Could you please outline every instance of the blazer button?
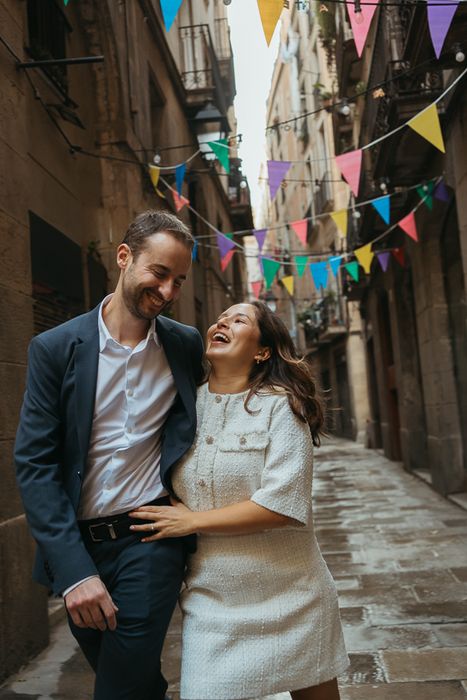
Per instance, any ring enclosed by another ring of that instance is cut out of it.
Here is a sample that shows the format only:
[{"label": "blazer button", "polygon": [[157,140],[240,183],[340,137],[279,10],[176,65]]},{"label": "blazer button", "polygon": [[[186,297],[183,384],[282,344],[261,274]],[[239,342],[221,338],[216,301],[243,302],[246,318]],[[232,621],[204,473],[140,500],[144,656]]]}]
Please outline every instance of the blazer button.
[{"label": "blazer button", "polygon": [[222,397],[220,395],[216,395],[215,400],[218,403],[222,402]]},{"label": "blazer button", "polygon": [[206,439],[206,443],[210,445],[213,444],[214,440],[212,436],[207,436]]}]

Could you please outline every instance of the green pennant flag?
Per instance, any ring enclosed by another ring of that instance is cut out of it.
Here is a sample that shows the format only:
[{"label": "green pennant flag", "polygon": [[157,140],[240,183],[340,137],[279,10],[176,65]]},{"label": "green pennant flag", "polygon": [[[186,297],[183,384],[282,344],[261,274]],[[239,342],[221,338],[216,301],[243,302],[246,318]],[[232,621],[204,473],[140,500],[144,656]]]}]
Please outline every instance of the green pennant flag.
[{"label": "green pennant flag", "polygon": [[353,279],[357,282],[359,281],[359,265],[357,261],[353,261],[351,262],[346,264],[345,267]]},{"label": "green pennant flag", "polygon": [[265,287],[267,291],[271,286],[277,273],[281,266],[281,263],[264,257],[262,257],[262,263],[265,282]]},{"label": "green pennant flag", "polygon": [[207,144],[212,150],[219,161],[227,173],[231,173],[230,172],[229,149],[227,140],[228,139],[224,138],[217,141],[207,142]]},{"label": "green pennant flag", "polygon": [[302,277],[306,269],[307,264],[308,260],[308,256],[295,256],[294,260],[297,268],[298,276]]},{"label": "green pennant flag", "polygon": [[433,201],[434,183],[435,182],[431,181],[425,185],[417,187],[417,192],[420,197],[431,212],[433,208]]}]

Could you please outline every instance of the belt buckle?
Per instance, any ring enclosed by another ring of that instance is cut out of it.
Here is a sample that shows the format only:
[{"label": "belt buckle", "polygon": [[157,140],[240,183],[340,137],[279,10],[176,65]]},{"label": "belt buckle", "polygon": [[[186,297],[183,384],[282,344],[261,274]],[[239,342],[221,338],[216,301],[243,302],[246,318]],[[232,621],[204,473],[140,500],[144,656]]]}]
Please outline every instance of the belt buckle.
[{"label": "belt buckle", "polygon": [[117,539],[117,535],[115,531],[112,523],[108,523],[100,523],[93,525],[89,525],[89,530],[92,541],[97,543],[105,541],[103,538],[98,538],[94,535],[93,528],[101,527],[103,526],[107,527],[109,533],[112,540]]}]

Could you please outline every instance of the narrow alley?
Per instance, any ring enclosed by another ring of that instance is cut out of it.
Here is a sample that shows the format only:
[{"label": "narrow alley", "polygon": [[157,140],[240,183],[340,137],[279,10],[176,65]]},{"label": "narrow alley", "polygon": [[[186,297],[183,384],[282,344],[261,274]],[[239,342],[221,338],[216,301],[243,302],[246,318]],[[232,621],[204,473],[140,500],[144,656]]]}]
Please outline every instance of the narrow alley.
[{"label": "narrow alley", "polygon": [[[342,617],[351,664],[349,671],[340,679],[342,700],[466,700],[467,693],[467,512],[434,492],[426,483],[404,472],[399,464],[348,440],[331,439],[317,452],[314,487],[317,534],[326,560],[338,584]],[[0,700],[87,700],[92,697],[92,677],[64,622],[60,621],[53,629],[49,648],[0,688]],[[173,700],[178,700],[178,672],[180,649],[180,619],[177,615],[166,642],[165,667]],[[274,700],[288,698],[284,695],[275,696]]]}]

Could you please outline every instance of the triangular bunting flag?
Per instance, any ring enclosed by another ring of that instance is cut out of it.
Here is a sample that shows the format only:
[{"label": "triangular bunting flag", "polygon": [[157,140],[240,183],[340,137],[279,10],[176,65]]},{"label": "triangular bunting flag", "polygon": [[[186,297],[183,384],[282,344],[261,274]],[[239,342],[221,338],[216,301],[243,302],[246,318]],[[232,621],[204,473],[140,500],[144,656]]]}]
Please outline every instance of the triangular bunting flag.
[{"label": "triangular bunting flag", "polygon": [[358,149],[351,152],[345,153],[336,157],[336,162],[344,178],[349,185],[356,198],[358,196],[362,161],[362,150]]},{"label": "triangular bunting flag", "polygon": [[377,253],[376,254],[377,258],[380,265],[384,273],[385,272],[386,272],[388,268],[390,257],[390,252],[388,251],[382,251]]},{"label": "triangular bunting flag", "polygon": [[308,261],[308,256],[295,256],[294,260],[297,268],[297,272],[299,277],[302,277],[305,271]]},{"label": "triangular bunting flag", "polygon": [[221,259],[223,259],[227,254],[230,251],[235,247],[235,243],[231,239],[232,234],[228,235],[225,235],[221,233],[216,233],[217,243]]},{"label": "triangular bunting flag", "polygon": [[225,138],[217,141],[209,142],[207,144],[212,150],[226,172],[230,174],[230,164],[229,153],[228,140]]},{"label": "triangular bunting flag", "polygon": [[338,211],[332,212],[330,215],[340,232],[342,236],[347,236],[348,212],[346,209],[343,209]]},{"label": "triangular bunting flag", "polygon": [[263,284],[263,282],[264,281],[261,280],[257,281],[251,282],[251,286],[253,291],[253,294],[256,299],[259,299],[259,297]]},{"label": "triangular bunting flag", "polygon": [[373,200],[372,199],[371,203],[386,224],[390,225],[390,195],[386,195]]},{"label": "triangular bunting flag", "polygon": [[404,249],[401,247],[397,248],[392,249],[392,253],[395,258],[402,267],[404,267],[405,262],[405,258]]},{"label": "triangular bunting flag", "polygon": [[358,282],[359,280],[359,266],[357,261],[352,261],[349,263],[345,264],[345,267],[353,279],[354,281]]},{"label": "triangular bunting flag", "polygon": [[320,287],[326,289],[328,281],[328,272],[327,265],[326,261],[319,261],[321,262],[310,263],[310,268],[312,276],[316,288],[319,292]]},{"label": "triangular bunting flag", "polygon": [[64,0],[64,5],[67,6],[69,0]]},{"label": "triangular bunting flag", "polygon": [[290,296],[293,296],[294,292],[294,279],[293,275],[290,275],[285,277],[281,278],[281,281],[287,290]]},{"label": "triangular bunting flag", "polygon": [[262,257],[262,264],[264,273],[265,285],[267,291],[271,286],[278,271],[281,266],[279,262],[272,260],[268,258]]},{"label": "triangular bunting flag", "polygon": [[354,250],[354,253],[359,263],[363,268],[366,274],[370,274],[371,264],[375,254],[372,251],[372,243],[371,243]]},{"label": "triangular bunting flag", "polygon": [[444,180],[441,180],[436,187],[434,192],[434,196],[437,200],[445,202],[449,202],[450,198],[450,194]]},{"label": "triangular bunting flag", "polygon": [[161,8],[164,22],[166,30],[169,31],[178,12],[183,1],[184,0],[160,0]]},{"label": "triangular bunting flag", "polygon": [[452,0],[427,0],[428,4],[428,21],[431,38],[437,59],[439,59],[443,45],[459,3]]},{"label": "triangular bunting flag", "polygon": [[270,43],[276,26],[280,17],[284,4],[283,0],[258,0],[258,5],[263,29],[268,47]]},{"label": "triangular bunting flag", "polygon": [[180,196],[175,190],[171,190],[174,201],[175,207],[177,212],[179,212],[184,206],[189,204],[189,200],[183,196]]},{"label": "triangular bunting flag", "polygon": [[223,258],[222,256],[221,263],[221,271],[223,272],[225,271],[233,256],[235,252],[235,250],[229,250]]},{"label": "triangular bunting flag", "polygon": [[259,251],[261,252],[264,245],[265,240],[267,233],[267,229],[260,229],[262,230],[257,230],[253,231],[255,237],[258,245]]},{"label": "triangular bunting flag", "polygon": [[157,191],[160,174],[160,168],[149,164],[149,172],[150,178],[155,190]]},{"label": "triangular bunting flag", "polygon": [[431,212],[433,208],[433,197],[434,183],[435,182],[431,181],[424,185],[417,187],[417,192],[423,202]]},{"label": "triangular bunting flag", "polygon": [[176,186],[178,194],[181,195],[182,193],[182,188],[185,175],[186,168],[186,164],[184,163],[176,167],[175,173],[176,179]]},{"label": "triangular bunting flag", "polygon": [[361,57],[365,43],[370,27],[372,19],[377,8],[378,0],[376,0],[374,5],[370,5],[362,3],[360,8],[360,12],[355,12],[356,4],[354,0],[346,0],[347,8],[350,19],[353,34],[358,56]]},{"label": "triangular bunting flag", "polygon": [[198,258],[198,242],[196,239],[192,250],[192,261],[196,261]]},{"label": "triangular bunting flag", "polygon": [[264,270],[262,256],[258,256],[258,265],[262,275],[264,276]]},{"label": "triangular bunting flag", "polygon": [[290,161],[276,161],[268,160],[267,162],[270,196],[271,200],[273,200],[286,174],[290,167],[291,163]]},{"label": "triangular bunting flag", "polygon": [[437,107],[436,104],[431,104],[430,106],[422,111],[406,123],[410,127],[442,152],[445,153],[445,149],[443,137],[441,130]]},{"label": "triangular bunting flag", "polygon": [[397,224],[404,232],[414,240],[418,243],[418,238],[416,225],[415,216],[414,212],[412,211]]},{"label": "triangular bunting flag", "polygon": [[342,256],[333,256],[328,259],[328,262],[335,277],[336,275],[336,278],[341,264],[342,258]]},{"label": "triangular bunting flag", "polygon": [[307,238],[308,222],[306,219],[295,221],[290,223],[290,224],[300,241],[305,248],[307,242]]}]

